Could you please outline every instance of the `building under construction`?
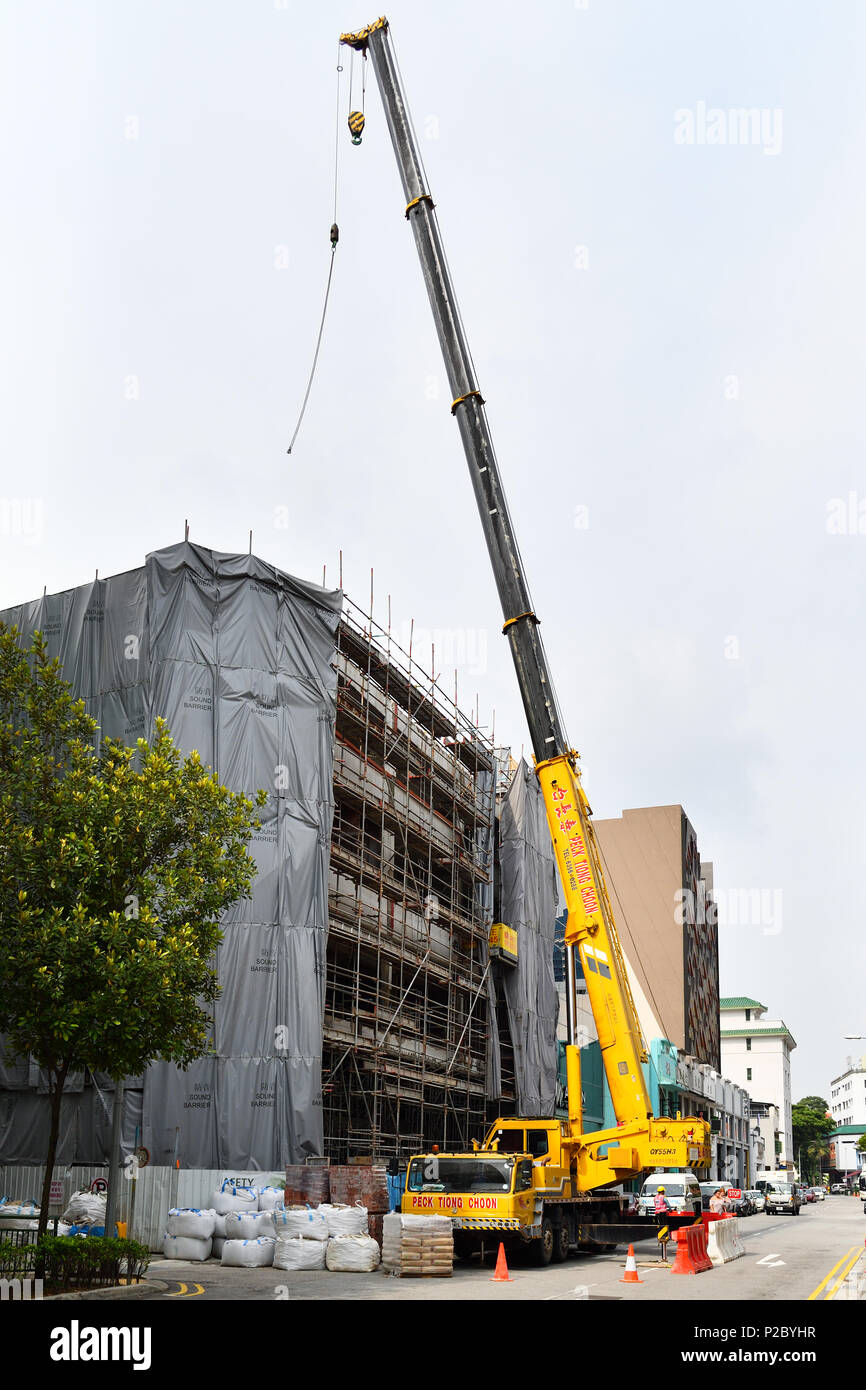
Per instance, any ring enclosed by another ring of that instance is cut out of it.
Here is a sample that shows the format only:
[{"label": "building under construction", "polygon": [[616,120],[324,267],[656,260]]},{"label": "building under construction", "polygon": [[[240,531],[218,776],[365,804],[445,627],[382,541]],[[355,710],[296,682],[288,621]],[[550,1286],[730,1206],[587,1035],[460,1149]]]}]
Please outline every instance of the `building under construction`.
[{"label": "building under construction", "polygon": [[492,997],[486,944],[492,912],[495,762],[492,745],[439,685],[392,637],[346,599],[339,631],[333,820],[328,907],[329,917],[322,1070],[325,1153],[331,1158],[404,1155],[433,1144],[464,1148],[481,1133],[487,1110]]},{"label": "building under construction", "polygon": [[[462,1148],[481,1135],[490,1109],[514,1096],[509,1047],[501,1047],[496,1015],[503,1016],[502,995],[487,950],[493,898],[497,765],[491,741],[440,684],[408,651],[342,594],[293,578],[252,555],[226,555],[186,542],[149,555],[140,569],[21,605],[1,616],[17,625],[24,643],[38,627],[101,731],[130,745],[164,716],[181,751],[196,750],[227,787],[250,795],[268,793],[249,846],[258,866],[250,894],[223,915],[211,1051],[184,1070],[158,1060],[125,1086],[123,1148],[145,1144],[154,1164],[185,1168],[268,1168],[322,1154],[333,1160],[404,1155],[434,1142]],[[47,1102],[38,1068],[5,1060],[0,1049],[0,1161],[39,1162]],[[64,1098],[58,1161],[96,1163],[106,1155],[113,1082],[85,1074]]]}]

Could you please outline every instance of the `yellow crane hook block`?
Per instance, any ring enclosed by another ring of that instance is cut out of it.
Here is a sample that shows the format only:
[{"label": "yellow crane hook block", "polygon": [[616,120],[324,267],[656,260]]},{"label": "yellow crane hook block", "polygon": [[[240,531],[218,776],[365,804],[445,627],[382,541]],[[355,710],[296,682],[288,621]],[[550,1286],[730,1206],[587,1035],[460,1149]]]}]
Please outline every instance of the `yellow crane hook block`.
[{"label": "yellow crane hook block", "polygon": [[361,144],[361,137],[365,124],[365,117],[363,113],[359,111],[353,111],[349,113],[348,124],[352,137],[352,143],[356,145]]}]

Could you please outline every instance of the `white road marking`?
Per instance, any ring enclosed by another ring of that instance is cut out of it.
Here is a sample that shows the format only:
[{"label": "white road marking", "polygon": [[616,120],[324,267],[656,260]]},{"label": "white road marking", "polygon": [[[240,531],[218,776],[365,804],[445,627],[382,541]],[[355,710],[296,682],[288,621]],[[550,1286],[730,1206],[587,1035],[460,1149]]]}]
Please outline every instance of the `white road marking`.
[{"label": "white road marking", "polygon": [[778,1267],[784,1265],[785,1261],[776,1258],[776,1254],[769,1254],[756,1262],[757,1265],[772,1267]]}]

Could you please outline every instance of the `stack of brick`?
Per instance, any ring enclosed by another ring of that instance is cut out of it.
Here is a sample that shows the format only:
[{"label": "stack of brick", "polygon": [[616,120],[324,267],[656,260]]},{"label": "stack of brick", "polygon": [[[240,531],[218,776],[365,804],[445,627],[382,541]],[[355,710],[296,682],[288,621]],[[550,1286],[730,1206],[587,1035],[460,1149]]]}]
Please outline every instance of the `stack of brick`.
[{"label": "stack of brick", "polygon": [[[310,1205],[316,1207],[321,1203],[328,1203],[331,1199],[329,1176],[331,1170],[326,1166],[289,1165],[286,1169],[286,1183],[284,1200],[286,1207]],[[346,1200],[341,1198],[334,1198],[335,1202]]]},{"label": "stack of brick", "polygon": [[354,1206],[359,1203],[367,1209],[370,1236],[377,1240],[381,1251],[383,1239],[382,1222],[390,1207],[387,1171],[384,1166],[367,1165],[335,1165],[329,1169],[331,1202]]},{"label": "stack of brick", "polygon": [[330,1202],[352,1206],[359,1204],[365,1207],[370,1214],[386,1214],[390,1210],[387,1173],[385,1166],[357,1165],[335,1165],[328,1169],[330,1177]]},{"label": "stack of brick", "polygon": [[394,1213],[383,1217],[382,1263],[384,1271],[399,1277],[450,1277],[453,1273],[453,1231],[451,1219],[445,1216],[417,1216]]}]

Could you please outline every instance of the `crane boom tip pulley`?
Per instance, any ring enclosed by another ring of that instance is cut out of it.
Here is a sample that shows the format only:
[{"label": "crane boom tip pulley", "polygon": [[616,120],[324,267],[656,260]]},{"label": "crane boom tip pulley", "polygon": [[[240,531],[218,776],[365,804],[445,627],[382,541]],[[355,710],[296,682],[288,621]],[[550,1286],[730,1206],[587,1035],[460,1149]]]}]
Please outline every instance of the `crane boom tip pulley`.
[{"label": "crane boom tip pulley", "polygon": [[388,20],[383,16],[357,33],[346,33],[341,35],[339,42],[361,52],[365,51],[370,34],[377,30],[388,28]]}]

